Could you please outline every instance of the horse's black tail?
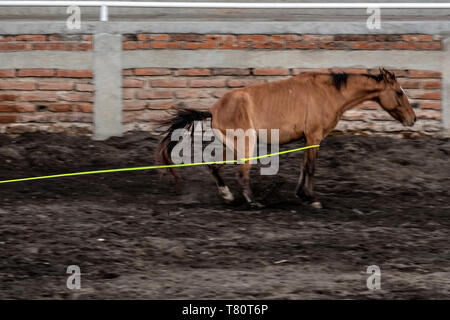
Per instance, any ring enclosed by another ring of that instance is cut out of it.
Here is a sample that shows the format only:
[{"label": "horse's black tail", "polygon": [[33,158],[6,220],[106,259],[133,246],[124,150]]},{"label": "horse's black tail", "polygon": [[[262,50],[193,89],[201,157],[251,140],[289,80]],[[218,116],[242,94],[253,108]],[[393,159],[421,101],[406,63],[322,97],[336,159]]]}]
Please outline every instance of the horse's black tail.
[{"label": "horse's black tail", "polygon": [[[171,153],[177,142],[171,140],[171,135],[175,130],[184,128],[190,130],[191,130],[191,137],[195,131],[192,128],[194,121],[200,121],[211,117],[211,112],[204,112],[191,109],[176,109],[173,113],[172,117],[157,122],[160,127],[168,127],[166,131],[161,134],[164,135],[156,151],[156,156],[157,162],[161,165],[169,165],[173,164],[171,157]],[[175,169],[172,167],[168,169],[178,182],[179,176]]]}]

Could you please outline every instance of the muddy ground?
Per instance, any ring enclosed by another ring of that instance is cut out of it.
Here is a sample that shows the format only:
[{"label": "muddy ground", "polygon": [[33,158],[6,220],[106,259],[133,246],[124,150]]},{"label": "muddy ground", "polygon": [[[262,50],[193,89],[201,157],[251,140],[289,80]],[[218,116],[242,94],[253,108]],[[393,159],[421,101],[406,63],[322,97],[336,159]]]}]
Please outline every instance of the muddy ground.
[{"label": "muddy ground", "polygon": [[[426,138],[402,139],[375,137],[342,136],[326,138],[320,150],[316,186],[325,209],[318,211],[303,205],[293,195],[298,174],[301,152],[282,155],[279,175],[261,177],[257,168],[252,171],[252,183],[256,197],[267,206],[262,209],[248,209],[241,196],[231,205],[224,205],[206,168],[194,167],[180,169],[184,181],[177,191],[168,175],[161,180],[157,171],[139,171],[0,184],[0,298],[63,299],[103,299],[128,298],[173,299],[186,298],[245,299],[450,298],[450,141]],[[0,138],[0,180],[79,171],[150,165],[154,163],[153,152],[157,141],[147,133],[137,133],[96,143],[87,137],[37,134]],[[369,291],[366,285],[366,267],[377,264],[381,269],[381,290]],[[81,290],[66,289],[66,267],[77,264],[81,269]],[[223,172],[237,196],[234,169],[230,166]],[[286,145],[284,149],[302,146],[299,142]]]}]

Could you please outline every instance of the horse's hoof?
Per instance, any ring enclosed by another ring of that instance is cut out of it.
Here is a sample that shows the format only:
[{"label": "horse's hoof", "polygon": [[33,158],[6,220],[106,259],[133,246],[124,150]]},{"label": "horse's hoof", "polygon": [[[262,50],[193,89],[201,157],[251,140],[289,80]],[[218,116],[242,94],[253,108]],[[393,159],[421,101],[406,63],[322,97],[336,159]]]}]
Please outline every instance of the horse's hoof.
[{"label": "horse's hoof", "polygon": [[219,187],[219,193],[226,203],[232,203],[230,202],[234,201],[234,197],[230,190],[229,190],[228,186],[223,186],[225,187]]},{"label": "horse's hoof", "polygon": [[249,203],[249,204],[251,208],[253,208],[260,209],[265,207],[264,205],[258,202],[253,202],[255,201]]},{"label": "horse's hoof", "polygon": [[320,202],[318,201],[314,201],[316,202],[313,202],[309,205],[312,205],[310,206],[316,209],[321,209],[323,208]]}]

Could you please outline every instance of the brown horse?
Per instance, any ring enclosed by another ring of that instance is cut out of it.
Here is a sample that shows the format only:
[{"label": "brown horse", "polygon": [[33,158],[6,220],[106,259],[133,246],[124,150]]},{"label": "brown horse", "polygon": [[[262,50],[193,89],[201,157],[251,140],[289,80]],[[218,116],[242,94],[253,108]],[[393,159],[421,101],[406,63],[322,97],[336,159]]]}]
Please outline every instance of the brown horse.
[{"label": "brown horse", "polygon": [[[174,117],[164,122],[169,128],[158,149],[158,157],[161,164],[172,164],[170,154],[175,143],[171,141],[170,136],[175,129],[191,127],[194,121],[212,118],[211,127],[219,130],[225,137],[226,129],[279,129],[279,141],[281,145],[304,137],[307,146],[317,145],[334,129],[344,112],[365,101],[375,101],[394,118],[406,126],[411,126],[416,122],[416,117],[406,95],[392,72],[380,68],[379,75],[335,73],[326,74],[309,72],[284,80],[237,89],[229,92],[220,99],[206,112],[191,110],[179,110]],[[322,208],[313,189],[314,185],[313,179],[318,149],[313,148],[305,150],[300,176],[296,190],[296,195],[316,208]],[[258,206],[253,200],[249,179],[251,163],[246,162],[238,165],[238,182],[248,203]],[[221,164],[208,166],[224,200],[228,202],[233,200],[233,196],[220,175]],[[246,144],[245,157],[252,157],[253,146]]]}]

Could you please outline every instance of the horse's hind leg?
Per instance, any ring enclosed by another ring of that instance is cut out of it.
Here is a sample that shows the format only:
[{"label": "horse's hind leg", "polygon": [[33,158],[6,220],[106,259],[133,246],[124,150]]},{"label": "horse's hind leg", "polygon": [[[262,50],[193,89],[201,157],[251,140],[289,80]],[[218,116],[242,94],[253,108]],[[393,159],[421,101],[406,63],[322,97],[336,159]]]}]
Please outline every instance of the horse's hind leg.
[{"label": "horse's hind leg", "polygon": [[208,165],[208,167],[210,171],[212,176],[215,181],[218,188],[219,193],[226,203],[231,203],[234,199],[233,195],[224,181],[220,174],[220,169],[221,169],[223,165],[221,164],[214,164],[212,165]]},{"label": "horse's hind leg", "polygon": [[[250,185],[250,178],[251,164],[249,159],[239,165],[237,176],[238,183],[241,188],[243,196],[250,205],[254,207],[263,207],[259,202],[254,201],[252,191]],[[242,154],[247,159],[253,157],[253,153],[255,148],[257,138],[255,130],[250,129],[249,133],[248,138],[244,138],[244,143],[238,144],[235,149],[237,159],[242,161]],[[244,152],[239,151],[240,148],[244,148]]]}]

